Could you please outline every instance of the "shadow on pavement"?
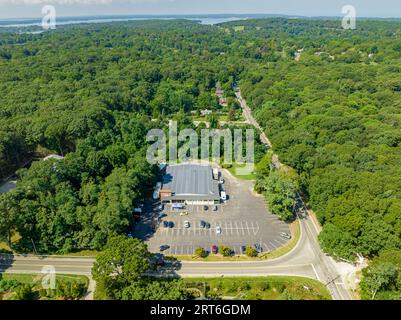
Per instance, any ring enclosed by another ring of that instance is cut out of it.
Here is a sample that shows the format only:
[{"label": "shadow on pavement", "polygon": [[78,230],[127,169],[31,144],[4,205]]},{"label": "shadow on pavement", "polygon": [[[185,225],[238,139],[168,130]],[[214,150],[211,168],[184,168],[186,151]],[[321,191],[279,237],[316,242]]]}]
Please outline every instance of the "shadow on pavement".
[{"label": "shadow on pavement", "polygon": [[14,255],[12,254],[2,254],[4,253],[0,254],[0,273],[2,273],[6,271],[7,269],[11,267],[14,261]]}]

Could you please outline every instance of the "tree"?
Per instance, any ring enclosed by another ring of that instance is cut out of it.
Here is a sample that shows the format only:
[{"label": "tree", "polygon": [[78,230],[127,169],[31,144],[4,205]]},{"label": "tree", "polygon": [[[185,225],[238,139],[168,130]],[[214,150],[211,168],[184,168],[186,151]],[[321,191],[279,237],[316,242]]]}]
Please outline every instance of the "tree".
[{"label": "tree", "polygon": [[318,237],[321,247],[323,251],[335,257],[339,258],[339,257],[350,260],[350,261],[354,261],[356,257],[356,247],[353,239],[349,233],[343,231],[334,225],[332,224],[326,224],[323,230]]},{"label": "tree", "polygon": [[123,289],[120,298],[123,300],[184,300],[189,298],[189,295],[186,289],[185,284],[182,280],[153,280],[149,281],[136,282],[127,287]]},{"label": "tree", "polygon": [[371,294],[371,300],[374,300],[376,295],[378,291],[387,289],[390,285],[396,281],[399,270],[393,264],[389,263],[382,263],[378,265],[364,270],[364,280],[363,278],[364,283],[369,290]]},{"label": "tree", "polygon": [[95,281],[106,283],[109,287],[107,288],[111,290],[114,288],[125,287],[134,282],[138,281],[150,268],[150,264],[149,260],[150,254],[147,249],[147,245],[137,239],[123,236],[116,236],[109,239],[104,249],[97,257],[92,270],[92,274]]},{"label": "tree", "polygon": [[246,246],[245,250],[245,254],[249,257],[256,257],[258,254],[257,249],[252,246]]},{"label": "tree", "polygon": [[5,240],[8,246],[11,246],[11,237],[12,233],[15,229],[16,225],[17,211],[16,212],[17,205],[16,200],[12,193],[0,194],[0,239]]},{"label": "tree", "polygon": [[203,258],[207,257],[207,253],[205,249],[202,247],[198,247],[197,249],[196,247],[195,254],[196,256],[202,258]]},{"label": "tree", "polygon": [[266,177],[262,183],[263,188],[265,191],[265,197],[268,203],[269,207],[273,214],[278,215],[282,220],[287,221],[292,221],[294,218],[294,212],[293,212],[295,203],[296,193],[298,189],[298,184],[291,175],[287,172],[274,170],[270,172],[268,177]]},{"label": "tree", "polygon": [[35,293],[33,292],[33,288],[31,285],[27,284],[21,284],[16,290],[14,295],[13,298],[15,300],[31,300],[35,297]]},{"label": "tree", "polygon": [[225,245],[221,245],[219,249],[220,253],[225,257],[227,257],[231,256],[233,251],[232,250],[231,248]]}]

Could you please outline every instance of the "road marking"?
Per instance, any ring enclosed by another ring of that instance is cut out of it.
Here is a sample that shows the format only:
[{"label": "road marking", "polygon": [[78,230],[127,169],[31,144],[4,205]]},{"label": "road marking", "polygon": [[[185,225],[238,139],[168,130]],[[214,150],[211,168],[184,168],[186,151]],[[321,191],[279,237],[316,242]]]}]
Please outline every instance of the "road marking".
[{"label": "road marking", "polygon": [[269,244],[273,247],[274,250],[278,247],[270,241],[269,240]]},{"label": "road marking", "polygon": [[319,276],[317,272],[313,263],[311,265],[315,274],[318,281],[321,281]]}]

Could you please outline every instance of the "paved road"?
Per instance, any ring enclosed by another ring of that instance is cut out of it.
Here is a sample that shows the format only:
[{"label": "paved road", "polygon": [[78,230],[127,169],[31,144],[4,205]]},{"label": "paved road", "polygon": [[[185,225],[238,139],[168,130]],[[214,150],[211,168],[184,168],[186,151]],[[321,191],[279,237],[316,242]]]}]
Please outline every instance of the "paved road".
[{"label": "paved road", "polygon": [[[305,263],[308,261],[313,265],[317,279],[326,284],[334,299],[339,300],[348,300],[353,298],[342,282],[344,281],[337,271],[333,260],[321,251],[317,238],[319,231],[311,217],[305,217],[304,219],[300,219],[301,228],[304,236],[300,246],[301,251],[295,250],[288,256],[293,257],[303,257]],[[251,110],[242,96],[239,87],[236,91],[237,98],[242,108],[247,121],[261,131],[261,141],[270,147],[273,146],[253,116]],[[277,156],[278,155],[273,155],[273,164],[276,168],[280,168],[282,165]],[[298,196],[298,204],[300,208],[307,209],[303,200],[299,194]],[[310,252],[306,255],[306,249],[308,248]]]},{"label": "paved road", "polygon": [[[325,284],[335,300],[350,300],[352,298],[345,286],[342,279],[337,270],[334,261],[323,253],[320,249],[317,239],[318,229],[311,217],[305,216],[304,218],[300,217],[300,221],[301,235],[300,240],[294,249],[287,254],[274,260],[262,261],[236,262],[177,262],[168,265],[159,273],[162,275],[178,275],[183,277],[202,276],[206,277],[225,276],[255,276],[280,275],[303,276],[319,280]],[[89,258],[63,258],[47,257],[43,258],[15,256],[10,261],[4,254],[0,258],[0,272],[4,271],[18,273],[39,273],[44,265],[51,265],[55,267],[57,273],[90,275],[93,259]],[[244,112],[251,124],[254,120],[251,113]],[[241,105],[246,106],[246,104],[238,92]],[[298,199],[302,207],[304,205],[302,199]]]}]

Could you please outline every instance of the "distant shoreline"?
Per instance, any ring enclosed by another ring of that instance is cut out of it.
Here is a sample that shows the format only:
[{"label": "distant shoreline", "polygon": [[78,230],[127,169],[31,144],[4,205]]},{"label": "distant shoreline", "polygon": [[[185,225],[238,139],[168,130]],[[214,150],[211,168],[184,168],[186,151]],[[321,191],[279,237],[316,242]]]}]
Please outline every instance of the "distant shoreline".
[{"label": "distant shoreline", "polygon": [[[108,15],[86,16],[67,16],[57,18],[57,25],[61,26],[64,25],[78,24],[103,23],[137,21],[156,20],[178,20],[180,19],[194,21],[198,21],[202,24],[208,25],[212,25],[221,23],[251,19],[275,18],[292,19],[321,20],[335,20],[343,18],[339,16],[306,16],[271,14],[205,14],[203,15]],[[39,18],[12,18],[0,19],[0,28],[15,28],[40,27],[42,18],[38,17]],[[362,17],[357,19],[360,20],[401,21],[401,18]]]}]

